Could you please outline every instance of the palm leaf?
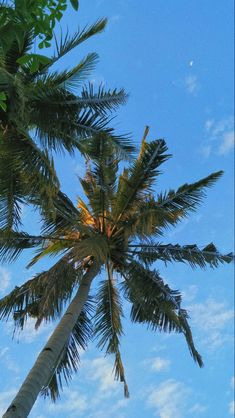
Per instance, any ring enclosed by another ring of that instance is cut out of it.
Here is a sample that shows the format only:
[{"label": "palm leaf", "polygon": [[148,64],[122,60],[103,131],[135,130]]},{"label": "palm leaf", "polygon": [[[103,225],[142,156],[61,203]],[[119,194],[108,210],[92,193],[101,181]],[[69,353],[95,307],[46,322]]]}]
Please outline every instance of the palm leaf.
[{"label": "palm leaf", "polygon": [[41,259],[46,256],[50,256],[54,257],[59,255],[61,256],[67,253],[69,250],[73,245],[73,240],[62,239],[58,239],[54,241],[50,240],[44,241],[42,242],[40,247],[36,252],[36,254],[29,263],[28,262],[27,269],[31,267]]},{"label": "palm leaf", "polygon": [[82,144],[81,140],[88,138],[98,133],[103,131],[112,136],[113,130],[109,128],[110,118],[106,116],[94,112],[90,109],[82,109],[78,112],[76,108],[72,113],[69,105],[65,111],[64,106],[56,105],[56,109],[52,102],[50,105],[46,106],[39,105],[37,111],[33,116],[33,126],[37,126],[36,135],[41,144],[45,148],[50,148],[56,151],[61,151],[65,150],[72,153],[76,148],[83,152],[81,145]]},{"label": "palm leaf", "polygon": [[157,199],[157,203],[159,207],[167,210],[172,213],[176,211],[182,210],[181,216],[184,217],[191,211],[195,211],[196,207],[202,200],[205,196],[205,189],[213,186],[216,181],[223,175],[223,171],[219,171],[214,173],[213,173],[199,181],[191,184],[185,184],[179,188],[175,191],[171,190],[168,192],[159,194]]},{"label": "palm leaf", "polygon": [[[53,200],[53,210],[46,210],[46,211],[42,209],[41,213],[43,226],[43,233],[52,235],[57,234],[62,234],[66,232],[76,230],[82,227],[81,224],[81,217],[79,212],[70,199],[64,194],[60,191]],[[40,203],[36,198],[33,203],[39,205]]]},{"label": "palm leaf", "polygon": [[15,261],[24,249],[34,248],[38,246],[48,238],[41,236],[33,236],[23,232],[10,231],[9,229],[0,229],[0,260],[3,262],[11,262]]},{"label": "palm leaf", "polygon": [[149,192],[156,176],[159,174],[158,167],[167,160],[171,156],[166,154],[167,148],[164,140],[157,140],[147,143],[144,137],[138,159],[134,163],[128,171],[124,171],[123,175],[121,179],[117,193],[117,199],[114,211],[116,215],[116,219],[118,220],[132,208],[135,208]]},{"label": "palm leaf", "polygon": [[97,160],[97,153],[94,153],[93,142],[93,138],[99,137],[109,143],[110,149],[113,149],[113,157],[115,153],[116,158],[125,160],[129,161],[132,160],[133,155],[135,148],[132,143],[128,134],[121,135],[117,135],[113,129],[108,127],[109,120],[105,116],[106,123],[106,127],[104,124],[104,128],[97,133],[93,132],[93,134],[79,141],[79,149],[82,154],[89,158],[93,160]]},{"label": "palm leaf", "polygon": [[170,225],[175,226],[179,220],[181,216],[181,210],[170,212],[166,209],[159,206],[156,202],[154,198],[150,195],[146,199],[142,200],[135,209],[135,211],[129,213],[123,221],[124,222],[120,221],[120,226],[123,222],[123,227],[127,236],[132,238],[135,237],[142,239],[148,238],[151,236],[162,235],[164,229],[170,226]]},{"label": "palm leaf", "polygon": [[232,262],[234,258],[233,254],[229,253],[224,255],[219,252],[213,243],[211,243],[200,250],[196,244],[190,245],[181,246],[178,244],[173,245],[171,244],[166,245],[160,244],[143,244],[130,246],[131,248],[135,248],[134,254],[138,257],[139,260],[144,262],[148,264],[156,261],[161,260],[165,262],[187,262],[190,266],[194,268],[198,266],[204,268],[208,265],[213,268],[217,268],[219,264],[228,263]]},{"label": "palm leaf", "polygon": [[8,319],[10,315],[13,315],[15,325],[23,329],[25,322],[29,317],[37,319],[36,328],[41,324],[42,320],[48,321],[57,319],[61,314],[66,303],[71,297],[75,285],[77,285],[82,274],[81,269],[74,269],[73,265],[67,261],[69,259],[64,257],[60,260],[52,267],[47,271],[37,274],[34,278],[29,280],[19,287],[17,287],[9,294],[0,300],[0,319],[4,318]]},{"label": "palm leaf", "polygon": [[89,200],[89,206],[91,207],[93,215],[97,220],[98,217],[100,230],[104,231],[105,229],[106,218],[109,216],[113,199],[114,199],[116,186],[116,176],[118,168],[118,160],[116,156],[114,145],[106,135],[100,134],[92,138],[92,143],[88,143],[87,152],[89,156],[86,166],[86,175],[84,179],[80,179],[81,184],[85,193]]},{"label": "palm leaf", "polygon": [[107,19],[99,19],[93,24],[81,30],[79,30],[74,34],[70,37],[68,31],[63,39],[62,34],[60,40],[55,39],[56,45],[56,53],[52,58],[51,65],[55,63],[58,60],[71,51],[77,46],[91,37],[103,31],[107,23]]},{"label": "palm leaf", "polygon": [[90,53],[78,63],[75,67],[70,70],[66,70],[59,72],[52,72],[52,73],[43,75],[37,78],[36,82],[34,84],[34,91],[32,91],[33,98],[42,103],[48,103],[56,105],[64,105],[74,104],[73,101],[76,103],[76,99],[71,97],[71,103],[68,98],[67,100],[59,103],[56,99],[56,94],[59,88],[67,92],[72,91],[76,88],[80,86],[83,81],[87,79],[91,72],[95,67],[98,60],[98,55],[95,53]]},{"label": "palm leaf", "polygon": [[153,331],[160,330],[158,331],[183,333],[186,339],[191,354],[200,367],[202,367],[203,363],[200,355],[195,348],[190,328],[187,322],[187,315],[186,311],[181,309],[181,297],[179,292],[171,290],[167,284],[166,286],[156,270],[152,271],[143,267],[138,263],[132,262],[124,275],[125,281],[123,285],[125,297],[132,303],[131,316],[132,322],[146,323]]},{"label": "palm leaf", "polygon": [[106,91],[103,85],[100,85],[97,92],[94,91],[94,85],[91,83],[89,83],[88,86],[84,86],[82,91],[81,96],[74,100],[68,100],[67,105],[71,105],[75,104],[81,107],[88,107],[92,109],[96,112],[100,112],[105,113],[108,111],[116,110],[119,106],[125,104],[128,97],[123,89],[119,90],[115,89]]},{"label": "palm leaf", "polygon": [[2,228],[15,226],[16,228],[20,223],[20,208],[24,202],[29,202],[34,196],[38,196],[38,201],[43,204],[48,208],[52,206],[52,200],[58,191],[59,183],[54,168],[53,160],[49,156],[47,152],[41,151],[26,133],[22,133],[21,137],[16,136],[16,132],[10,133],[5,135],[0,145],[0,175],[1,179],[0,188],[0,196],[1,226]]},{"label": "palm leaf", "polygon": [[16,38],[13,41],[10,45],[10,48],[8,48],[5,54],[5,60],[4,58],[5,63],[4,67],[9,73],[14,74],[18,71],[19,65],[17,61],[19,58],[23,56],[29,52],[32,47],[33,43],[33,37],[32,32],[25,32],[23,37],[23,33],[22,35],[22,41],[20,46],[19,43]]},{"label": "palm leaf", "polygon": [[82,259],[86,259],[88,257],[93,257],[97,260],[103,264],[107,258],[109,254],[109,248],[108,243],[106,237],[99,234],[92,234],[94,235],[87,238],[86,238],[82,241],[80,243],[76,243],[73,248],[74,256],[74,261],[78,261]]},{"label": "palm leaf", "polygon": [[8,176],[2,176],[2,180],[0,188],[0,228],[9,230],[13,228],[18,228],[21,224],[21,219],[22,207],[25,202],[24,196],[24,192],[22,189],[19,179],[11,173],[8,172]]},{"label": "palm leaf", "polygon": [[106,348],[106,354],[115,354],[114,372],[116,380],[117,379],[124,383],[124,393],[125,397],[129,397],[128,387],[126,383],[124,368],[122,362],[119,346],[120,342],[119,340],[123,332],[122,329],[121,318],[123,315],[120,299],[109,269],[109,278],[101,282],[97,296],[97,307],[95,315],[94,336],[99,339],[98,346],[102,349]]}]

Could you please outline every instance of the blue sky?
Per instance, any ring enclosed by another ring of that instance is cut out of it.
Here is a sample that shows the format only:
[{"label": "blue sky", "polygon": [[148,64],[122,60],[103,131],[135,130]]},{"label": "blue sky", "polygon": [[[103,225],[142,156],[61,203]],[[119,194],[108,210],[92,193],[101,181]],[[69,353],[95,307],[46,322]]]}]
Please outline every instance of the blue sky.
[{"label": "blue sky", "polygon": [[[78,27],[104,16],[110,18],[106,32],[89,41],[64,60],[63,65],[68,69],[88,52],[97,51],[101,60],[90,78],[96,86],[102,81],[108,88],[123,87],[130,95],[127,105],[119,110],[115,122],[118,132],[132,132],[133,139],[138,146],[145,124],[150,126],[150,139],[164,137],[173,156],[165,165],[156,190],[175,188],[186,182],[192,182],[210,173],[221,169],[225,171],[223,178],[208,193],[207,198],[197,212],[175,229],[167,232],[163,242],[204,245],[213,241],[223,253],[233,250],[233,143],[234,139],[233,114],[233,2],[229,0],[225,2],[208,0],[175,1],[149,0],[145,2],[130,0],[81,0],[79,13],[69,11],[62,21],[62,28],[68,26],[71,33]],[[166,268],[162,265],[157,266],[171,286],[182,291],[184,298],[184,306],[189,310],[196,344],[204,359],[205,367],[201,370],[193,363],[182,336],[154,334],[143,327],[131,324],[128,318],[128,306],[125,305],[125,335],[122,340],[122,350],[131,397],[128,401],[124,399],[122,385],[112,379],[112,359],[103,356],[93,344],[81,357],[81,369],[56,405],[38,399],[30,418],[72,417],[91,418],[155,418],[230,418],[233,414],[234,367],[233,358],[233,266],[223,266],[216,270],[199,271],[177,264]],[[0,413],[7,406],[53,328],[53,324],[47,325],[35,332],[33,322],[29,321],[26,330],[12,340],[12,322],[1,324],[0,357]],[[16,264],[0,266],[0,297],[49,265],[46,261],[30,270],[25,269],[28,254],[23,256]],[[82,174],[83,166],[78,154],[74,159],[62,156],[55,160],[63,189],[74,201],[81,191],[76,176]],[[28,232],[37,231],[37,218],[25,207],[24,218]]]}]

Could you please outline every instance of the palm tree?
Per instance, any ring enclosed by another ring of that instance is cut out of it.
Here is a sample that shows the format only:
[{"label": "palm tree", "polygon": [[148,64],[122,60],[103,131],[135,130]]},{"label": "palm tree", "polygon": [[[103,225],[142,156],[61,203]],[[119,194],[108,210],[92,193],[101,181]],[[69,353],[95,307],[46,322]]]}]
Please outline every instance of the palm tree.
[{"label": "palm tree", "polygon": [[114,135],[114,130],[110,128],[108,114],[126,101],[127,97],[123,89],[106,90],[101,85],[96,92],[92,84],[84,85],[85,81],[99,59],[96,53],[90,53],[73,68],[69,70],[55,71],[53,66],[62,58],[83,42],[95,35],[103,31],[106,25],[106,19],[101,19],[90,26],[78,31],[72,36],[67,33],[59,39],[55,38],[56,51],[50,58],[31,53],[35,42],[35,37],[31,31],[24,33],[23,41],[19,42],[17,32],[11,31],[12,37],[9,43],[9,29],[5,38],[4,27],[0,28],[0,91],[6,98],[6,109],[0,107],[0,227],[5,228],[19,227],[20,221],[21,207],[23,203],[42,204],[48,208],[53,207],[53,200],[59,189],[59,182],[55,171],[52,152],[65,151],[71,154],[77,149],[85,153],[85,140],[95,133],[102,131],[114,141],[123,153],[131,150],[127,138]]},{"label": "palm tree", "polygon": [[[44,321],[50,321],[61,317],[66,304],[72,299],[68,307],[5,414],[3,418],[26,417],[30,411],[39,393],[50,396],[55,401],[63,384],[63,378],[67,382],[78,368],[79,354],[79,347],[85,348],[90,338],[95,336],[98,340],[98,346],[114,356],[115,378],[123,382],[125,396],[129,396],[120,350],[120,339],[123,332],[121,319],[123,314],[121,294],[131,303],[131,321],[145,324],[154,331],[174,332],[183,334],[193,358],[199,366],[203,366],[202,358],[195,348],[186,310],[182,308],[180,292],[171,289],[163,280],[158,270],[152,267],[153,263],[185,262],[194,267],[217,267],[221,263],[229,263],[232,259],[232,254],[222,255],[212,243],[203,248],[194,245],[178,245],[164,244],[158,241],[167,227],[174,226],[196,208],[205,195],[205,190],[213,185],[222,175],[221,171],[212,174],[192,184],[185,184],[175,191],[160,193],[157,197],[153,193],[153,186],[160,173],[159,168],[170,156],[164,139],[146,142],[148,128],[146,128],[139,155],[129,168],[124,168],[122,174],[118,175],[120,160],[116,157],[113,144],[100,134],[93,137],[87,144],[91,160],[87,162],[85,178],[80,179],[88,203],[79,198],[77,209],[62,192],[57,198],[56,204],[57,216],[54,218],[48,214],[44,216],[42,232],[41,236],[32,236],[22,232],[15,232],[7,235],[2,231],[0,241],[0,254],[3,261],[12,261],[26,248],[38,248],[30,266],[46,255],[61,255],[60,259],[47,271],[41,273],[21,286],[16,288],[7,296],[0,301],[0,318],[8,318],[10,314],[22,329],[28,317],[36,318],[36,328]],[[89,294],[91,284],[101,271],[107,276],[96,284],[96,294],[92,300]]]}]

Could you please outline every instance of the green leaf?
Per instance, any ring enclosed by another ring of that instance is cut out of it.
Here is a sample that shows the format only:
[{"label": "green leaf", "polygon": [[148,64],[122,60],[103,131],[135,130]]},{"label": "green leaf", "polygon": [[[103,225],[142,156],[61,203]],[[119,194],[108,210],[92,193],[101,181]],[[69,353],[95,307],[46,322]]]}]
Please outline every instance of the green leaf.
[{"label": "green leaf", "polygon": [[7,97],[6,96],[5,92],[0,92],[0,101],[5,101]]},{"label": "green leaf", "polygon": [[17,63],[21,65],[26,65],[32,63],[35,65],[35,62],[47,65],[48,64],[49,64],[51,60],[49,57],[39,54],[27,54],[17,59]]},{"label": "green leaf", "polygon": [[1,101],[0,102],[0,108],[5,112],[6,112],[7,106],[5,102]]},{"label": "green leaf", "polygon": [[70,0],[71,6],[72,4],[73,9],[77,11],[79,7],[79,1],[77,0]]},{"label": "green leaf", "polygon": [[107,265],[108,273],[108,279],[101,282],[97,296],[97,307],[95,317],[94,336],[99,339],[98,346],[102,349],[106,346],[106,354],[114,354],[115,357],[114,368],[115,379],[123,382],[124,392],[124,396],[128,398],[129,396],[129,390],[126,381],[124,367],[122,361],[119,347],[120,345],[120,338],[123,333],[121,319],[123,315],[120,296],[115,284],[110,267]]},{"label": "green leaf", "polygon": [[37,72],[37,71],[39,68],[39,61],[37,59],[33,59],[30,63],[30,73],[32,74],[36,72]]}]

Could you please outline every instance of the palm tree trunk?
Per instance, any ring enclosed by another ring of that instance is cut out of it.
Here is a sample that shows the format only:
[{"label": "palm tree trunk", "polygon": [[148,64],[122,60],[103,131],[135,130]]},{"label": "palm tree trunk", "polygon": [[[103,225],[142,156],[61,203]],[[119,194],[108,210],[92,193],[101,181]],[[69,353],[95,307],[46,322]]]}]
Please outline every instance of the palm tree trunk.
[{"label": "palm tree trunk", "polygon": [[41,390],[48,382],[54,369],[54,365],[67,341],[76,322],[88,297],[91,283],[94,277],[98,274],[99,269],[98,265],[93,264],[84,276],[82,280],[79,288],[74,298],[51,336],[39,355],[34,365],[22,385],[19,391],[2,418],[24,418],[28,416]]}]

